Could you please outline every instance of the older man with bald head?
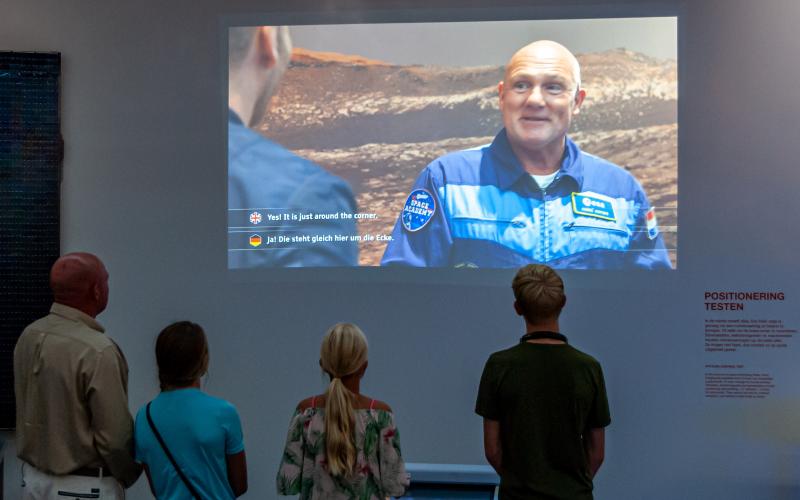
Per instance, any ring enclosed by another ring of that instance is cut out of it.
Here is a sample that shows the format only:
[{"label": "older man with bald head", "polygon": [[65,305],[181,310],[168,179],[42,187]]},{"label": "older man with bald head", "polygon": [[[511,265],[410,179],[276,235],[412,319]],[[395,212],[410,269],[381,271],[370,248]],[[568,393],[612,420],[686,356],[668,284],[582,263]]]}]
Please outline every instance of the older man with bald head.
[{"label": "older man with bald head", "polygon": [[50,280],[55,300],[49,315],[29,325],[19,338],[14,353],[14,368],[17,414],[17,454],[23,462],[23,499],[89,498],[124,499],[124,488],[134,483],[142,470],[132,457],[132,420],[127,401],[128,368],[124,356],[95,318],[106,308],[108,300],[108,272],[100,259],[90,253],[70,253],[59,258],[52,266]]},{"label": "older man with bald head", "polygon": [[554,268],[613,269],[669,269],[671,264],[656,222],[655,213],[639,183],[623,168],[582,151],[567,135],[573,118],[580,112],[587,92],[581,87],[579,62],[568,49],[554,41],[537,41],[518,50],[508,62],[503,80],[498,84],[499,104],[504,126],[490,145],[444,155],[427,166],[417,179],[401,213],[382,260],[382,265],[481,267],[516,267],[533,263],[545,263]]}]

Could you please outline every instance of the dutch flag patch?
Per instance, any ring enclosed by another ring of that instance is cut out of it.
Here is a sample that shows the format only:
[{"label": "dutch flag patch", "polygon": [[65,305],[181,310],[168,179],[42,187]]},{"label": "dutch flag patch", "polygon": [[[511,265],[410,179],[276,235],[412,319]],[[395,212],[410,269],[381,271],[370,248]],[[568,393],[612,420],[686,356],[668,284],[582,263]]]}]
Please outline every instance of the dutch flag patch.
[{"label": "dutch flag patch", "polygon": [[645,217],[648,236],[651,240],[656,238],[659,234],[658,230],[656,217],[655,210],[652,206],[646,213]]}]

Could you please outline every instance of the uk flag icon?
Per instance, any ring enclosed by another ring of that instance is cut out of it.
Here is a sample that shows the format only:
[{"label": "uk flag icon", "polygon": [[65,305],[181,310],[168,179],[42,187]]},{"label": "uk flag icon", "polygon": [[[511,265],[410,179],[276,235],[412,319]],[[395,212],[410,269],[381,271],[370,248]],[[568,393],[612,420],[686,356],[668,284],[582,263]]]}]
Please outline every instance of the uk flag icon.
[{"label": "uk flag icon", "polygon": [[259,212],[255,211],[256,212],[252,212],[249,216],[249,220],[251,224],[259,224],[262,220],[262,216]]}]

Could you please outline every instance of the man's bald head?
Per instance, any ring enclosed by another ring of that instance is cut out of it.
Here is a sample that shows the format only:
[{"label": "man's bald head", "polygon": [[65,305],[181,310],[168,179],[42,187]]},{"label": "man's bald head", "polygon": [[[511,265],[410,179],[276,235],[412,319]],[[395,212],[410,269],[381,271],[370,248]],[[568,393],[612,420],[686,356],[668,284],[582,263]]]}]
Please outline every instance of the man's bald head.
[{"label": "man's bald head", "polygon": [[94,317],[106,308],[108,296],[108,274],[101,260],[93,254],[83,252],[68,253],[58,259],[52,266],[50,276],[50,283],[55,302],[76,308]]},{"label": "man's bald head", "polygon": [[540,40],[531,43],[518,50],[511,58],[506,66],[504,81],[508,82],[510,76],[514,69],[522,65],[528,64],[532,61],[551,61],[555,64],[566,64],[570,66],[576,92],[580,89],[581,83],[580,65],[576,57],[564,46],[554,41],[546,40]]},{"label": "man's bald head", "polygon": [[580,70],[578,62],[572,53],[563,46],[553,41],[542,40],[530,44],[520,49],[511,57],[506,68],[504,78],[498,85],[499,105],[507,138],[514,153],[529,173],[543,175],[555,172],[560,167],[565,145],[565,140],[574,116],[578,114],[586,94],[580,87]]}]

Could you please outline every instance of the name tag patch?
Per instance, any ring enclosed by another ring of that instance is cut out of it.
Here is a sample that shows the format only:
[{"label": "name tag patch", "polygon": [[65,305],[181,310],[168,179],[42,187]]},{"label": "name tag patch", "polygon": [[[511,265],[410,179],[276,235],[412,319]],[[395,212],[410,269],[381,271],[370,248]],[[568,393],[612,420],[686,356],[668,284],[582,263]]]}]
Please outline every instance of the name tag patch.
[{"label": "name tag patch", "polygon": [[414,232],[423,228],[431,219],[435,213],[436,208],[435,201],[431,193],[424,189],[415,189],[410,194],[406,201],[401,214],[401,219],[403,226],[407,231]]},{"label": "name tag patch", "polygon": [[572,210],[575,215],[590,217],[608,221],[617,222],[613,201],[601,195],[590,193],[578,193],[572,192]]}]

